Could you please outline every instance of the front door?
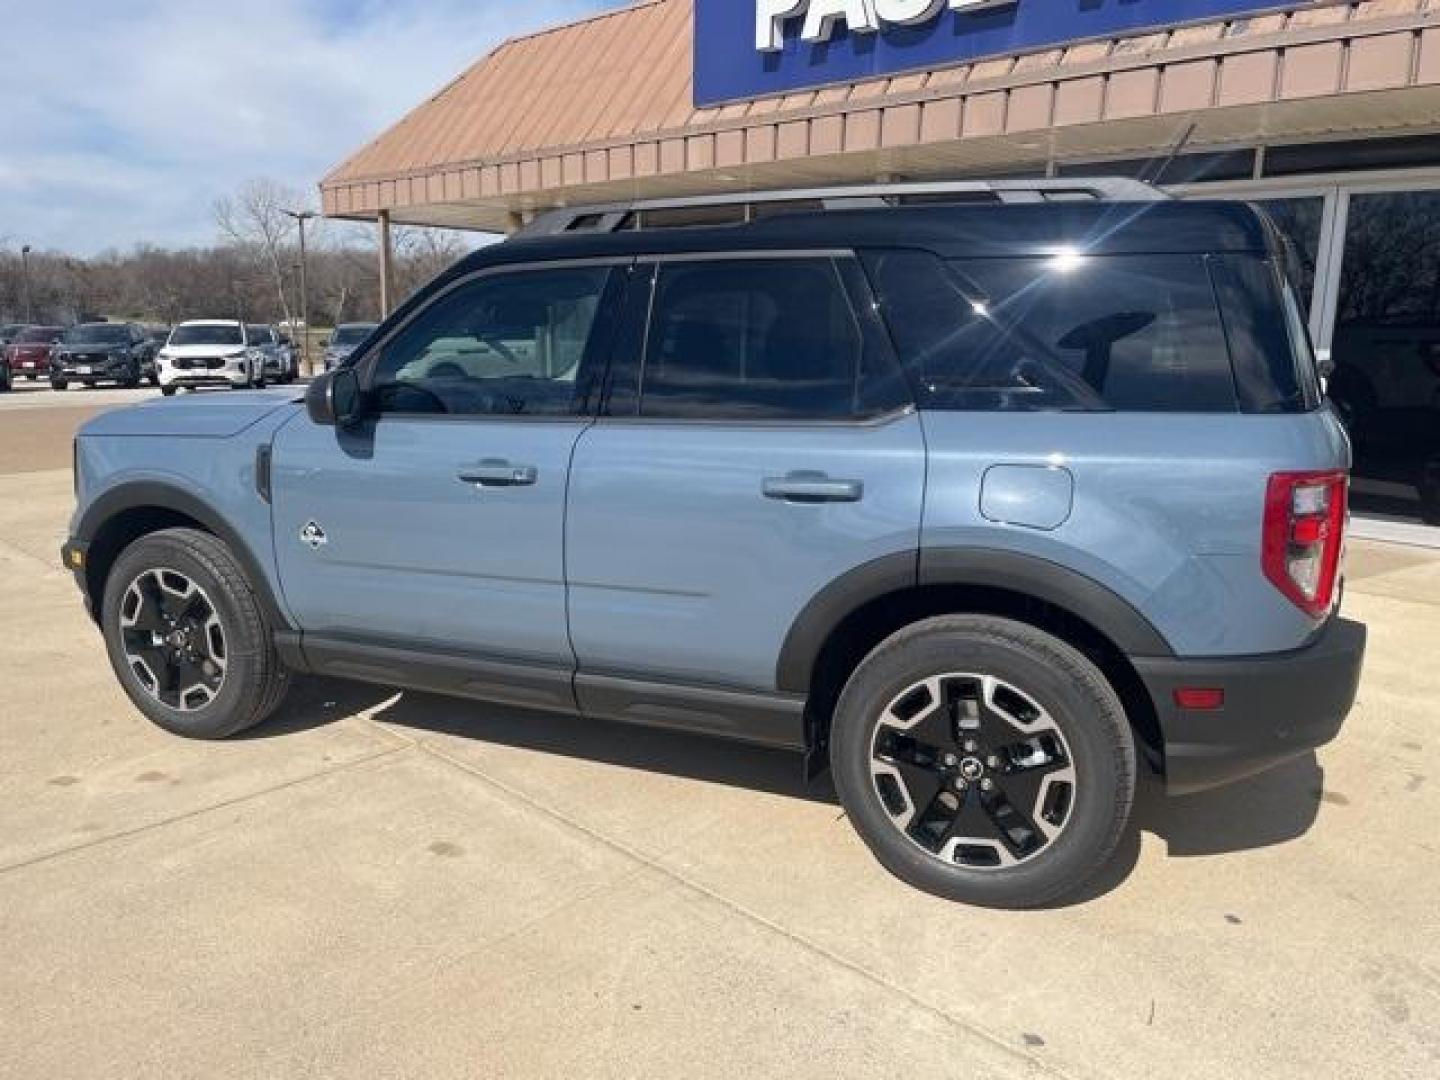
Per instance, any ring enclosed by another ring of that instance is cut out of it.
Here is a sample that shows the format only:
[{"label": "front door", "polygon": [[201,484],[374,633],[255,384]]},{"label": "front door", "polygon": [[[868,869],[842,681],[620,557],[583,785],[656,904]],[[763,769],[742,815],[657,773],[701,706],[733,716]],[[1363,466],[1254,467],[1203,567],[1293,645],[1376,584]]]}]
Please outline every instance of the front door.
[{"label": "front door", "polygon": [[374,417],[350,432],[317,425],[302,414],[277,433],[272,453],[274,541],[283,594],[308,643],[359,643],[570,669],[574,663],[566,631],[563,538],[567,473],[573,446],[586,427],[590,378],[603,359],[606,326],[624,275],[608,265],[575,265],[484,274],[449,288],[355,361]]},{"label": "front door", "polygon": [[572,469],[568,535],[572,635],[579,662],[578,696],[587,712],[616,714],[597,697],[613,703],[620,679],[761,692],[777,690],[776,665],[788,632],[806,604],[830,582],[865,563],[918,549],[926,461],[921,429],[865,303],[852,301],[864,283],[849,257],[787,256],[664,260],[636,275],[653,281],[648,332],[618,343],[609,412],[579,440]]}]

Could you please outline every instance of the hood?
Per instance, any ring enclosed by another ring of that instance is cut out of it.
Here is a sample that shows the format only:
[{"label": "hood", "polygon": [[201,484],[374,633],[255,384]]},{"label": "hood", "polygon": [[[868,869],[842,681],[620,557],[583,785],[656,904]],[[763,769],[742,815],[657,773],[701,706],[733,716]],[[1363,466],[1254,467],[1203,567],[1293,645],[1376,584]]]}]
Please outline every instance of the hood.
[{"label": "hood", "polygon": [[273,391],[231,392],[223,394],[188,395],[180,398],[160,399],[103,413],[82,426],[79,433],[82,437],[107,436],[147,436],[224,438],[236,435],[279,410],[295,410],[303,400],[294,390],[278,389]]},{"label": "hood", "polygon": [[237,344],[216,345],[212,344],[202,344],[198,345],[168,345],[163,348],[163,353],[166,357],[183,358],[199,358],[222,357],[243,353],[248,348],[257,348],[258,346],[245,346]]},{"label": "hood", "polygon": [[62,342],[54,345],[53,348],[56,353],[95,355],[126,351],[131,348],[129,342],[106,343],[68,343]]}]

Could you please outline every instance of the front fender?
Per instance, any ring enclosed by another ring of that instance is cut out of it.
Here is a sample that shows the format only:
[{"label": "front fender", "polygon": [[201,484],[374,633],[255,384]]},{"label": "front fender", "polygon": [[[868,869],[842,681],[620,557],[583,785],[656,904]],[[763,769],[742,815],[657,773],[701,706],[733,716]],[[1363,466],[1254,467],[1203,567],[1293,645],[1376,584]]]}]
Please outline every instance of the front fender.
[{"label": "front fender", "polygon": [[84,585],[94,613],[98,616],[105,575],[122,547],[134,538],[134,529],[143,523],[145,510],[189,518],[224,542],[240,564],[274,628],[282,630],[292,629],[294,622],[282,604],[273,569],[273,554],[269,508],[252,486],[247,496],[237,498],[232,490],[220,498],[217,493],[200,488],[190,479],[172,475],[140,474],[117,479],[88,501],[78,512],[72,524],[70,545],[82,548],[87,553]]}]

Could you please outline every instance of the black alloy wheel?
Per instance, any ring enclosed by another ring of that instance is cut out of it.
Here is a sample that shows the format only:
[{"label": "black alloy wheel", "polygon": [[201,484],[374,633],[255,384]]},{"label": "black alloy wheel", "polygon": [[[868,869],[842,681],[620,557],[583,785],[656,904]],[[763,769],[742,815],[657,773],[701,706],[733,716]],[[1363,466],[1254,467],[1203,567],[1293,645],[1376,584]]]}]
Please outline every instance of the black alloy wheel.
[{"label": "black alloy wheel", "polygon": [[157,568],[144,570],[128,586],[121,601],[120,626],[125,658],[140,685],[160,703],[181,713],[200,709],[214,701],[224,682],[229,658],[228,640],[216,607],[205,591],[186,575],[175,569]]},{"label": "black alloy wheel", "polygon": [[897,829],[920,849],[950,864],[977,870],[1011,867],[1039,855],[1067,826],[1074,799],[1077,777],[1066,739],[1045,710],[1027,693],[990,675],[949,673],[925,678],[901,692],[879,717],[871,747],[871,771],[874,787]]}]

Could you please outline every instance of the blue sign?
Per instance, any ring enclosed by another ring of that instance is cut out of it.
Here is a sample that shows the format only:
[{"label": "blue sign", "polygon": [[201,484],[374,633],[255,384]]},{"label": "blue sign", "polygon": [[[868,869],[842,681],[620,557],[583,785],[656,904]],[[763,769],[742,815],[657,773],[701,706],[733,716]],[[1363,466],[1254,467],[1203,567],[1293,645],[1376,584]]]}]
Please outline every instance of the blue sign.
[{"label": "blue sign", "polygon": [[1280,7],[1279,0],[695,0],[695,103],[699,107],[912,70],[953,65],[983,57],[1038,49],[1074,41]]}]

